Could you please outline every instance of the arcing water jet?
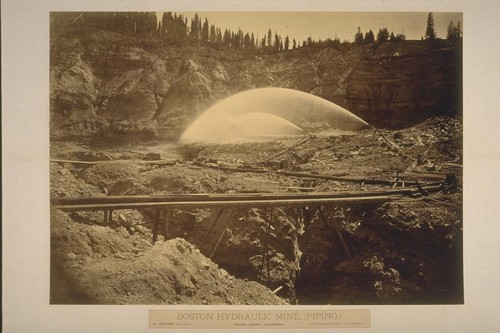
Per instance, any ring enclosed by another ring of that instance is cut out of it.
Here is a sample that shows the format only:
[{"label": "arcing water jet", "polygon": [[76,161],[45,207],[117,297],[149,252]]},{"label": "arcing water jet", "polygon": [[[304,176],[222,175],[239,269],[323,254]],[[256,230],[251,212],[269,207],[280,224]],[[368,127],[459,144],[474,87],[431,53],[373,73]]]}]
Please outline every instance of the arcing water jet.
[{"label": "arcing water jet", "polygon": [[183,134],[180,139],[180,143],[207,142],[230,142],[234,140],[247,139],[262,136],[286,136],[300,134],[300,129],[297,125],[306,122],[326,122],[331,129],[346,130],[358,130],[368,126],[367,123],[347,110],[331,102],[317,96],[297,90],[282,88],[260,88],[242,92],[229,97],[211,107],[197,118]]}]

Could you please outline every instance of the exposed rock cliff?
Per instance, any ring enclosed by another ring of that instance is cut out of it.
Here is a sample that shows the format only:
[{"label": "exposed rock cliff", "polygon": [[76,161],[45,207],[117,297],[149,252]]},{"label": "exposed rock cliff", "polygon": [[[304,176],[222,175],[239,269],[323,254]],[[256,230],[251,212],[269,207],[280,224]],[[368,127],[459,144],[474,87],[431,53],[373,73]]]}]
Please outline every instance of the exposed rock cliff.
[{"label": "exposed rock cliff", "polygon": [[287,87],[311,93],[341,105],[376,126],[389,127],[405,127],[434,115],[452,115],[461,113],[461,50],[441,40],[431,45],[424,41],[387,42],[381,45],[342,45],[337,48],[304,47],[271,55],[256,56],[217,48],[210,45],[196,44],[192,41],[174,42],[147,37],[141,38],[131,37],[108,31],[95,29],[68,32],[51,36],[51,134],[53,138],[88,135],[103,139],[113,135],[107,131],[118,126],[126,132],[131,128],[137,135],[134,140],[151,140],[150,133],[175,138],[201,113],[215,103],[237,92],[258,87]]},{"label": "exposed rock cliff", "polygon": [[423,42],[407,41],[409,42],[385,43],[378,48],[373,56],[364,59],[355,65],[346,83],[346,91],[347,107],[369,122],[383,127],[402,127],[419,122],[431,116],[440,115],[455,115],[460,113],[461,79],[461,55],[458,49],[447,47],[443,44],[429,45]]}]

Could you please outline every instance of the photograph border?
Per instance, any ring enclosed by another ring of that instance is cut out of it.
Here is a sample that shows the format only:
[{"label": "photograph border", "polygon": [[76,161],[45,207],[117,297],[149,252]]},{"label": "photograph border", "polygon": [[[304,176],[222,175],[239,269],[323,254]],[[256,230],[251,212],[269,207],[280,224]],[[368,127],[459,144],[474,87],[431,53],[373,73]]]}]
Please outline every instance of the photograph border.
[{"label": "photograph border", "polygon": [[[415,332],[452,330],[456,332],[466,332],[477,329],[488,331],[500,326],[496,308],[500,274],[495,255],[499,251],[496,204],[494,186],[500,180],[494,172],[500,165],[500,149],[495,141],[495,126],[498,122],[496,82],[498,75],[500,47],[489,39],[499,26],[495,14],[499,12],[500,5],[493,1],[478,1],[468,5],[447,1],[421,1],[416,4],[410,1],[340,1],[330,4],[320,1],[274,1],[268,2],[220,1],[167,1],[60,1],[50,0],[38,3],[27,0],[8,0],[2,2],[2,194],[3,234],[3,332],[67,331],[126,332],[148,331],[149,310],[179,309],[200,310],[207,306],[143,305],[49,305],[50,244],[49,225],[49,81],[49,11],[123,10],[163,10],[170,7],[174,11],[219,11],[223,10],[294,11],[456,11],[464,13],[464,186],[464,305],[349,306],[348,309],[370,309],[371,332],[402,331]],[[282,309],[282,306],[229,306],[232,310]],[[301,306],[296,309],[319,310],[325,306]],[[214,310],[227,310],[228,306],[209,306]],[[346,306],[330,306],[337,310]]]}]

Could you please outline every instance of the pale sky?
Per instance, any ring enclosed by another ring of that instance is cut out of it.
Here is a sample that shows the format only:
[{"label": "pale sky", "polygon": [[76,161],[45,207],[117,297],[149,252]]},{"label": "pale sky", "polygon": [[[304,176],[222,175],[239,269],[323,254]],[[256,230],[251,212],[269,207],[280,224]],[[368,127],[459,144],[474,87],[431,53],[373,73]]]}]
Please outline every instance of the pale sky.
[{"label": "pale sky", "polygon": [[[425,35],[428,12],[197,12],[203,21],[206,16],[210,25],[214,24],[222,29],[228,28],[235,32],[240,28],[245,32],[258,34],[260,40],[270,27],[274,34],[275,29],[283,39],[287,34],[290,39],[295,38],[297,42],[301,42],[311,36],[315,40],[338,37],[341,41],[346,40],[352,41],[359,25],[364,35],[371,29],[376,36],[379,29],[385,27],[396,35],[404,30],[407,39],[419,39]],[[434,28],[438,37],[446,39],[446,30],[451,19],[454,23],[460,21],[463,29],[462,12],[448,13],[433,12],[434,20]],[[194,12],[176,12],[182,14],[190,20],[194,16]]]}]

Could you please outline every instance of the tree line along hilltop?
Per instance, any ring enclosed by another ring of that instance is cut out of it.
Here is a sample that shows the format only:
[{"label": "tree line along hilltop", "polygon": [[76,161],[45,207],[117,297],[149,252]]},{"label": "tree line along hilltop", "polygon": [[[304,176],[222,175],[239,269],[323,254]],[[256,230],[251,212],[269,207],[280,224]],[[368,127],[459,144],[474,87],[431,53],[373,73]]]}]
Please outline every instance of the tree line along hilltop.
[{"label": "tree line along hilltop", "polygon": [[[320,40],[315,40],[310,36],[302,42],[288,36],[283,37],[275,31],[270,28],[262,38],[256,37],[254,33],[245,32],[239,28],[235,31],[210,24],[207,18],[202,19],[197,13],[190,19],[181,14],[169,12],[164,12],[160,20],[156,12],[85,12],[81,13],[67,12],[57,12],[51,14],[51,30],[63,30],[68,28],[77,30],[99,28],[137,36],[159,38],[175,43],[186,41],[193,41],[207,43],[217,46],[253,54],[270,54],[302,47],[339,47],[348,45],[352,43],[346,40],[341,42],[339,38]],[[359,26],[354,36],[353,44],[380,44],[387,41],[397,41],[406,40],[404,33],[396,35],[385,27],[379,29],[376,35],[371,29],[363,35]],[[451,20],[447,29],[447,40],[453,43],[462,40],[462,33],[460,21],[455,24]],[[421,39],[432,40],[436,39],[433,14],[429,12],[425,34]]]}]

